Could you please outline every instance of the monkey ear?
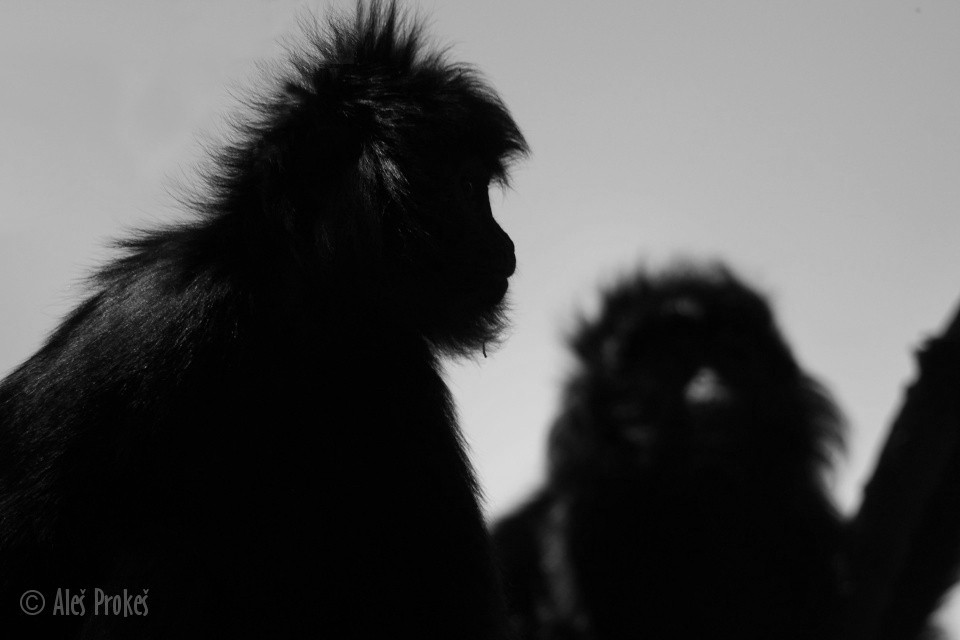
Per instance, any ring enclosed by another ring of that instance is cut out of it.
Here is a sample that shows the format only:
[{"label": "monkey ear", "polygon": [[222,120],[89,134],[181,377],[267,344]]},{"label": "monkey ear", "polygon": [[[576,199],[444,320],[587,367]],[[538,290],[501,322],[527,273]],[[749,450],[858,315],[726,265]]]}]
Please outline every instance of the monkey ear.
[{"label": "monkey ear", "polygon": [[383,185],[379,184],[377,163],[363,150],[363,141],[344,123],[335,121],[322,127],[298,131],[298,136],[275,137],[262,143],[254,153],[255,186],[261,204],[260,213],[267,228],[280,231],[292,245],[299,262],[350,265],[376,263],[383,254],[383,219],[389,209]]},{"label": "monkey ear", "polygon": [[330,232],[340,245],[331,247],[334,252],[339,251],[344,258],[361,263],[378,262],[384,257],[383,228],[387,217],[394,213],[386,192],[378,177],[378,168],[362,148],[352,163],[352,175],[345,176],[343,192],[330,194],[328,199],[319,205],[326,208],[327,216],[319,215],[317,230]]}]

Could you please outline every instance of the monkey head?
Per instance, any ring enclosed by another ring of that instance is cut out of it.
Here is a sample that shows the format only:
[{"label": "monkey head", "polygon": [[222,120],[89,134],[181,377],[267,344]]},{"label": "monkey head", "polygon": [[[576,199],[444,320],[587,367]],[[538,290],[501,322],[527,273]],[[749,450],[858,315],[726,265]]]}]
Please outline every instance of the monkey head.
[{"label": "monkey head", "polygon": [[314,28],[309,45],[295,53],[285,77],[270,95],[256,101],[258,117],[240,127],[239,140],[222,151],[216,166],[230,169],[210,182],[223,210],[248,209],[250,226],[262,244],[267,237],[290,249],[293,277],[302,284],[299,295],[311,295],[362,308],[371,317],[382,316],[409,327],[443,350],[466,351],[495,338],[501,319],[501,305],[516,264],[512,241],[493,218],[488,192],[491,185],[506,185],[509,164],[527,151],[526,142],[501,100],[472,67],[448,61],[445,53],[426,48],[420,24],[402,15],[394,3],[361,5],[355,16],[331,21],[327,28]]},{"label": "monkey head", "polygon": [[643,272],[622,280],[605,291],[597,319],[583,322],[572,340],[578,366],[568,383],[567,401],[552,433],[550,453],[552,474],[559,477],[623,479],[656,478],[669,483],[717,481],[758,482],[783,473],[815,475],[839,438],[839,415],[823,389],[801,370],[777,327],[768,303],[722,266],[681,265],[655,276]]}]

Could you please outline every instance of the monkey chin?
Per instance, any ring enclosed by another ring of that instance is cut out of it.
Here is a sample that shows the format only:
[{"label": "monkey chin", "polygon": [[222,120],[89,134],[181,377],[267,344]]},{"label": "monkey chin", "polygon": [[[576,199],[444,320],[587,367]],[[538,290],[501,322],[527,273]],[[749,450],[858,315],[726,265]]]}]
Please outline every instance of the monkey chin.
[{"label": "monkey chin", "polygon": [[507,326],[506,316],[508,282],[506,278],[498,282],[459,291],[445,299],[446,304],[441,308],[435,308],[427,319],[421,314],[419,324],[423,336],[438,353],[452,357],[468,357],[480,353],[486,355],[500,344],[502,334]]},{"label": "monkey chin", "polygon": [[461,318],[480,318],[492,312],[499,312],[506,297],[509,289],[509,274],[489,274],[483,279],[461,284],[454,289],[450,288],[443,304],[447,311],[455,311]]}]

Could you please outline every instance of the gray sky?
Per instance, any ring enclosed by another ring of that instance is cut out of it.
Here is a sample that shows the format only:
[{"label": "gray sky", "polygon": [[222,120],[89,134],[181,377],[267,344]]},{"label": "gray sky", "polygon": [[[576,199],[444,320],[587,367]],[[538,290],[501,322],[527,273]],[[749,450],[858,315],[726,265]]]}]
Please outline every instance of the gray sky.
[{"label": "gray sky", "polygon": [[[911,351],[944,322],[960,295],[960,4],[950,0],[693,1],[651,0],[598,3],[559,1],[421,2],[439,41],[454,44],[453,56],[477,64],[501,93],[524,130],[535,153],[514,175],[514,189],[495,199],[495,213],[517,244],[520,271],[512,282],[513,329],[506,345],[488,358],[451,365],[449,378],[492,514],[502,513],[535,486],[542,469],[543,441],[568,364],[560,340],[577,308],[590,308],[596,285],[637,264],[657,265],[676,255],[722,259],[771,296],[783,327],[804,365],[829,385],[850,420],[850,452],[837,474],[838,501],[847,508],[855,502],[885,428],[913,371]],[[165,187],[190,178],[204,136],[216,140],[237,93],[256,79],[255,61],[277,59],[277,38],[295,31],[295,17],[305,4],[281,1],[47,2],[0,4],[0,374],[31,354],[80,294],[79,279],[107,255],[103,245],[124,229],[177,215]],[[960,604],[949,612],[952,627],[960,631]]]}]

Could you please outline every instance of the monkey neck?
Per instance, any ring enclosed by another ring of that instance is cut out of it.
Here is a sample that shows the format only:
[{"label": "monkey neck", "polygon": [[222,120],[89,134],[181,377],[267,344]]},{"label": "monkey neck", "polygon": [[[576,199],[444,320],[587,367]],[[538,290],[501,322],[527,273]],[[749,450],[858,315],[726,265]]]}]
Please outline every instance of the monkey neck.
[{"label": "monkey neck", "polygon": [[[249,336],[249,344],[256,344],[259,336],[266,346],[362,360],[374,365],[383,359],[383,353],[400,353],[403,361],[417,360],[437,369],[436,351],[421,333],[391,309],[374,272],[351,273],[352,264],[311,262],[290,249],[284,232],[261,225],[254,236],[247,216],[210,216],[191,225],[155,231],[128,243],[130,254],[104,269],[98,277],[108,287],[122,279],[121,286],[132,291],[163,291],[165,295],[182,299],[178,304],[204,310],[191,321],[196,326],[182,327],[178,331],[204,331],[205,319],[226,314],[236,318],[237,336]],[[150,322],[166,322],[170,319],[154,318]],[[249,239],[258,235],[258,243]]]}]

